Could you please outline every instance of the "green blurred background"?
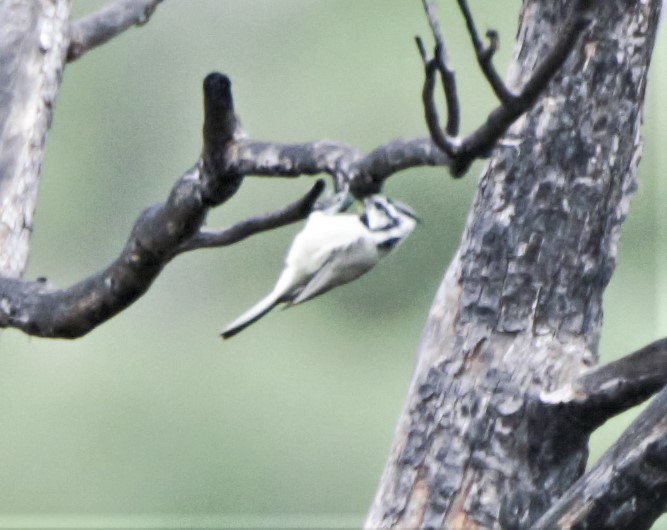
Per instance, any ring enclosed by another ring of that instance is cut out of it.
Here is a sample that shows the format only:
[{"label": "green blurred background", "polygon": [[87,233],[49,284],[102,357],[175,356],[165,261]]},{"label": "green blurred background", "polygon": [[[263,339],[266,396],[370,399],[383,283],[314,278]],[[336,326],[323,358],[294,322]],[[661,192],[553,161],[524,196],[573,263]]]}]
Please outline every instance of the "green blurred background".
[{"label": "green blurred background", "polygon": [[[415,349],[433,294],[458,243],[480,169],[479,163],[465,180],[452,181],[443,170],[421,169],[392,177],[386,191],[413,206],[426,221],[396,254],[356,283],[286,312],[275,312],[248,331],[223,344],[218,330],[271,289],[297,225],[259,236],[230,248],[197,252],[174,260],[142,300],[86,337],[73,342],[34,339],[12,330],[2,332],[0,363],[0,526],[187,526],[360,526],[370,503],[387,455],[411,371]],[[29,277],[44,276],[63,287],[101,268],[119,253],[137,215],[148,205],[164,199],[174,181],[195,162],[199,152],[202,116],[201,81],[209,71],[223,71],[232,78],[236,108],[252,138],[288,142],[327,138],[346,141],[366,151],[394,137],[426,135],[420,100],[422,69],[413,36],[430,34],[419,3],[400,0],[164,1],[146,27],[132,30],[67,67],[49,140],[37,211]],[[655,177],[667,170],[667,151],[658,152],[658,138],[667,134],[667,115],[659,115],[658,94],[667,90],[666,41],[663,30],[653,61],[644,132],[646,140],[640,185],[621,239],[618,268],[605,298],[606,318],[601,347],[603,363],[667,334],[666,246],[659,236],[667,221],[657,206],[667,194],[667,186]],[[462,21],[451,2],[441,7],[441,22],[458,75],[465,130],[471,130],[495,104],[474,62]],[[248,179],[237,197],[210,216],[209,225],[222,226],[283,205],[309,189],[312,179]],[[481,29],[491,25],[501,31],[500,70],[508,62],[520,1],[481,0],[471,3]],[[632,412],[606,425],[594,438],[591,451],[596,459],[634,416]],[[105,2],[74,0],[75,15],[90,12]]]}]

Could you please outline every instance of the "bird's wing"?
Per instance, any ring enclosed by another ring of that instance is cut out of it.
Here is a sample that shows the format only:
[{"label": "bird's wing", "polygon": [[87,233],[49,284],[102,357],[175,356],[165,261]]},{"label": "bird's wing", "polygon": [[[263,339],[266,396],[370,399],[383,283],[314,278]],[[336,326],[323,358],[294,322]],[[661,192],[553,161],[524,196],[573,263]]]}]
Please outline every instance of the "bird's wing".
[{"label": "bird's wing", "polygon": [[345,246],[332,251],[318,271],[310,280],[299,293],[288,305],[295,305],[307,301],[337,286],[348,283],[362,275],[373,267],[378,262],[378,252],[373,243],[367,239],[360,238]]}]

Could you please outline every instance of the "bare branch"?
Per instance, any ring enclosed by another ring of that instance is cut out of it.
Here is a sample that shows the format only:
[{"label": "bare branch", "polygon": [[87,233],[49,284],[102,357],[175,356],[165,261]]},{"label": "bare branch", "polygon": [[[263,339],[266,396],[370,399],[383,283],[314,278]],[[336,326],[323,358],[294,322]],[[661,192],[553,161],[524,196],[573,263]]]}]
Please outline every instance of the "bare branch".
[{"label": "bare branch", "polygon": [[337,190],[343,189],[351,179],[354,166],[363,156],[355,147],[333,141],[323,140],[310,143],[286,144],[251,140],[246,138],[241,138],[233,147],[227,163],[230,170],[249,175],[291,177],[326,173],[332,176]]},{"label": "bare branch", "polygon": [[387,178],[399,171],[415,167],[432,166],[446,166],[450,164],[450,159],[434,144],[430,138],[412,138],[408,139],[397,139],[376,148],[357,161],[351,185],[352,192],[357,196],[362,196],[376,192]]},{"label": "bare branch", "polygon": [[295,202],[277,211],[251,218],[236,224],[229,228],[221,230],[214,230],[200,229],[195,235],[185,242],[177,249],[176,254],[197,249],[218,247],[231,245],[255,234],[284,226],[306,218],[311,211],[317,199],[325,188],[324,180],[317,180],[314,186],[306,195]]},{"label": "bare branch", "polygon": [[648,345],[635,352],[616,361],[590,369],[573,382],[560,389],[541,396],[542,403],[560,410],[590,432],[594,430],[612,417],[638,404],[652,396],[667,384],[667,338],[663,338]]},{"label": "bare branch", "polygon": [[[422,0],[423,7],[435,41],[435,49],[434,58],[429,58],[422,40],[418,35],[416,41],[424,65],[425,77],[422,93],[422,100],[425,111],[425,116],[430,135],[436,145],[450,158],[455,158],[457,151],[457,141],[454,137],[459,131],[459,107],[454,72],[449,68],[446,56],[446,49],[434,7],[428,0]],[[444,130],[440,128],[440,121],[435,102],[436,71],[439,71],[444,91],[447,111],[447,124]]]},{"label": "bare branch", "polygon": [[493,65],[492,60],[493,56],[497,50],[498,44],[498,36],[496,30],[490,30],[486,32],[489,39],[489,46],[485,47],[482,43],[478,35],[474,22],[474,20],[465,0],[458,0],[458,4],[466,22],[466,25],[474,47],[479,66],[496,95],[503,105],[510,107],[514,104],[515,97],[507,88]]},{"label": "bare branch", "polygon": [[435,59],[441,79],[442,84],[444,89],[447,109],[447,122],[445,129],[447,134],[453,136],[458,135],[460,126],[460,115],[457,90],[454,71],[449,67],[444,46],[435,48]]},{"label": "bare branch", "polygon": [[143,295],[166,264],[178,254],[199,248],[229,245],[257,233],[305,218],[324,187],[321,180],[300,200],[276,212],[251,218],[225,230],[215,231],[202,229],[208,210],[225,202],[236,193],[246,174],[284,176],[311,175],[324,172],[332,175],[339,189],[348,187],[358,198],[379,191],[385,179],[398,171],[411,167],[429,165],[446,165],[450,160],[427,138],[393,140],[364,155],[349,145],[328,141],[300,144],[276,144],[249,140],[240,129],[234,110],[230,80],[222,74],[211,74],[204,80],[204,103],[203,150],[198,163],[176,183],[167,201],[144,211],[137,221],[122,254],[105,269],[66,289],[57,289],[42,281],[32,282],[0,278],[0,327],[15,327],[29,334],[46,337],[75,338],[83,335],[121,311]]},{"label": "bare branch", "polygon": [[[435,86],[435,73],[438,65],[436,59],[429,59],[425,52],[421,39],[417,38],[417,43],[424,63],[425,73],[425,79],[422,94],[426,122],[432,139],[437,146],[450,158],[455,158],[457,155],[457,146],[454,139],[440,127],[440,120],[434,100]],[[458,112],[458,102],[455,106]],[[448,125],[450,121],[448,117]]]},{"label": "bare branch", "polygon": [[146,24],[150,17],[162,0],[115,0],[103,8],[72,23],[69,48],[67,56],[67,60],[71,62],[79,58],[88,51],[106,42],[133,26]]},{"label": "bare branch", "polygon": [[[449,65],[444,39],[441,32],[435,8],[436,7],[427,0],[422,0],[424,10],[426,14],[435,42],[435,50],[433,64],[431,68],[437,68],[440,74],[445,96],[447,111],[447,123],[445,129],[447,135],[454,136],[459,133],[460,120],[460,116],[456,84],[454,72]],[[424,63],[427,68],[427,55],[421,39],[417,36],[416,40]]]},{"label": "bare branch", "polygon": [[201,160],[176,183],[165,203],[146,209],[137,220],[127,243],[120,256],[102,271],[87,278],[67,289],[56,289],[44,282],[27,282],[5,278],[0,279],[0,327],[14,327],[32,335],[47,337],[73,338],[81,336],[127,307],[145,293],[155,278],[173,257],[180,246],[198,232],[210,207],[222,203],[231,197],[239,187],[243,176],[224,171],[224,156],[237,131],[237,123],[233,111],[230,82],[223,74],[210,74],[204,81],[205,122],[204,127],[204,147]]},{"label": "bare branch", "polygon": [[292,177],[325,173],[333,177],[337,191],[348,185],[356,197],[362,197],[379,191],[386,179],[399,171],[414,167],[429,166],[447,166],[451,160],[428,138],[396,139],[380,146],[367,154],[363,154],[353,147],[339,142],[324,140],[311,143],[295,144],[283,144],[257,141],[241,138],[230,147],[226,170],[248,175]]},{"label": "bare branch", "polygon": [[[593,0],[577,0],[570,16],[560,33],[560,37],[550,52],[535,70],[519,94],[515,96],[507,89],[490,62],[497,47],[497,36],[494,31],[489,34],[490,42],[489,47],[484,47],[479,38],[470,12],[464,0],[459,0],[459,5],[463,13],[482,70],[497,96],[501,101],[501,105],[492,111],[485,122],[465,138],[451,137],[443,132],[440,126],[433,98],[435,82],[435,67],[441,68],[437,58],[443,45],[438,25],[433,20],[434,14],[427,1],[424,1],[425,10],[436,42],[435,51],[436,59],[428,59],[422,45],[420,49],[425,65],[425,79],[423,93],[423,99],[426,121],[433,141],[451,158],[450,172],[453,177],[461,177],[475,159],[489,156],[491,150],[513,122],[531,107],[569,55],[583,31],[590,23],[590,10]],[[444,86],[445,94],[451,93],[451,88]],[[450,107],[448,102],[448,108],[458,108],[458,104]]]},{"label": "bare branch", "polygon": [[643,412],[631,424],[624,433],[607,451],[586,475],[581,478],[532,526],[533,530],[570,528],[609,530],[621,528],[648,529],[667,507],[667,389],[663,389]]}]

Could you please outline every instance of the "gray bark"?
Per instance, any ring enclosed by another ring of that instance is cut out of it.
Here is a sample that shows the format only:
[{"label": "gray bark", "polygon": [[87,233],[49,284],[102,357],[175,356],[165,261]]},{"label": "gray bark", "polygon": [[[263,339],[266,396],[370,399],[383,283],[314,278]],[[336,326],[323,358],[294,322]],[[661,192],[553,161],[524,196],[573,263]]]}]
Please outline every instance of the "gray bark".
[{"label": "gray bark", "polygon": [[23,0],[0,0],[0,18],[2,29],[0,34],[0,198],[0,275],[16,278],[21,276],[26,266],[29,250],[31,230],[46,137],[69,43],[68,31],[70,0],[45,0],[40,2]]},{"label": "gray bark", "polygon": [[[590,427],[575,428],[562,417],[545,415],[534,404],[538,396],[566,384],[597,361],[597,345],[602,318],[601,297],[614,269],[618,237],[636,181],[636,171],[642,149],[639,131],[648,64],[654,40],[660,3],[613,0],[595,4],[592,23],[574,52],[530,113],[513,125],[485,169],[459,249],[434,300],[418,351],[418,359],[391,451],[366,523],[366,528],[527,528],[584,473]],[[520,87],[555,41],[572,2],[524,0],[511,75],[512,84]]]},{"label": "gray bark", "polygon": [[649,529],[667,506],[667,414],[667,389],[663,389],[645,410],[599,460],[590,471],[569,489],[564,496],[541,517],[533,527],[537,530],[576,528],[582,530],[613,530],[625,528],[636,530]]}]

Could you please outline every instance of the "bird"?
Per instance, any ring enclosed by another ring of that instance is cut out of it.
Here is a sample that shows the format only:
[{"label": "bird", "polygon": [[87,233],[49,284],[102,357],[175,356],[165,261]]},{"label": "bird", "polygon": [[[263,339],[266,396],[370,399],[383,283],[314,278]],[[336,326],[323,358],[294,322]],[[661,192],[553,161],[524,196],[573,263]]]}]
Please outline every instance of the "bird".
[{"label": "bird", "polygon": [[225,339],[230,338],[261,318],[279,304],[284,304],[289,307],[302,303],[326,292],[333,288],[350,282],[369,271],[384,257],[397,248],[414,229],[418,221],[416,214],[406,205],[379,194],[374,194],[363,199],[364,209],[362,215],[315,210],[308,216],[305,226],[295,237],[286,256],[283,269],[273,289],[269,294],[227,326],[220,335]]}]

